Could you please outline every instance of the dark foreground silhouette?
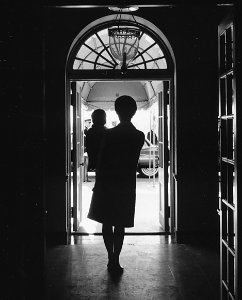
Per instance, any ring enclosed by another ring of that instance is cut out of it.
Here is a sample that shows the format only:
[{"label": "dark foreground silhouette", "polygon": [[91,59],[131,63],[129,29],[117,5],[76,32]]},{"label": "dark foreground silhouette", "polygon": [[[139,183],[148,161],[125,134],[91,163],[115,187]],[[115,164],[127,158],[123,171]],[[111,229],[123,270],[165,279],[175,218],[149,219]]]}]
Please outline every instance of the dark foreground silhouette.
[{"label": "dark foreground silhouette", "polygon": [[93,190],[93,194],[88,217],[103,224],[102,230],[104,242],[108,255],[108,271],[115,273],[122,273],[123,269],[120,265],[119,260],[120,253],[122,249],[125,231],[125,227],[134,227],[134,222],[136,191],[136,170],[141,148],[144,142],[144,135],[142,131],[137,130],[131,122],[132,118],[136,112],[137,108],[135,100],[129,96],[124,95],[116,99],[115,104],[115,109],[120,121],[119,125],[111,129],[107,129],[104,135],[102,146],[100,150],[100,155],[97,163],[96,174],[96,181]]}]

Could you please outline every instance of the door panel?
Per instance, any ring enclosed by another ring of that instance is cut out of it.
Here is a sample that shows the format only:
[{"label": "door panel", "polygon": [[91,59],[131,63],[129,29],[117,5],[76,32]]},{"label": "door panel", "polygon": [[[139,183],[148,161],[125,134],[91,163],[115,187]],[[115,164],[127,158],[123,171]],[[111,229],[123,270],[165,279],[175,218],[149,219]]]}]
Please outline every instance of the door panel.
[{"label": "door panel", "polygon": [[66,126],[66,190],[67,222],[68,242],[69,244],[71,239],[72,223],[72,208],[71,210],[73,198],[72,197],[72,186],[73,182],[72,177],[72,136],[73,132],[72,131],[72,118],[73,114],[71,102],[71,86],[69,81],[67,82],[66,95],[67,100],[66,107],[66,121],[67,119]]},{"label": "door panel", "polygon": [[71,82],[71,89],[72,92],[71,97],[71,101],[73,112],[73,144],[72,157],[73,179],[73,231],[77,231],[79,227],[81,221],[82,199],[81,200],[82,194],[82,163],[83,165],[81,134],[82,130],[81,125],[81,97],[80,90],[76,82]]},{"label": "door panel", "polygon": [[237,179],[237,163],[235,157],[236,147],[236,100],[234,62],[234,25],[232,16],[222,22],[219,27],[218,45],[219,47],[219,115],[218,119],[219,141],[219,206],[218,211],[220,218],[220,297],[222,300],[227,299],[239,299],[237,294],[238,288],[237,260],[238,254],[237,241],[238,237],[237,228],[237,197],[236,193]]},{"label": "door panel", "polygon": [[169,158],[168,143],[168,128],[167,109],[167,105],[169,102],[169,94],[168,96],[169,82],[164,80],[163,85],[163,91],[158,93],[159,103],[159,114],[158,118],[159,122],[159,132],[158,136],[159,148],[159,197],[160,201],[159,210],[159,220],[162,227],[164,231],[169,231],[169,214],[168,191],[168,169],[169,165],[168,162]]},{"label": "door panel", "polygon": [[174,234],[176,229],[176,212],[177,190],[177,170],[176,165],[177,167],[177,161],[176,157],[177,153],[176,138],[176,110],[175,99],[174,92],[175,94],[174,85],[174,81],[172,78],[169,82],[169,102],[168,109],[169,107],[168,118],[168,154],[169,158],[168,175],[168,184],[169,188],[168,193],[169,191],[168,197],[170,209],[170,217],[169,222],[170,230],[171,234]]}]

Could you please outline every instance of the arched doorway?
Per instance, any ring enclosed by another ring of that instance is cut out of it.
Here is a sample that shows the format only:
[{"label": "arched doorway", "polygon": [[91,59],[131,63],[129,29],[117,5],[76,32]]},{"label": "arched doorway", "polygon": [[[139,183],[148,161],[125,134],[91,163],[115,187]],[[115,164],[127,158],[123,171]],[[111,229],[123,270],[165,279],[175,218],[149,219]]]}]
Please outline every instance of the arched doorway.
[{"label": "arched doorway", "polygon": [[[78,230],[80,220],[81,202],[79,201],[84,173],[82,169],[84,164],[81,123],[81,108],[85,86],[90,86],[90,91],[97,82],[108,82],[112,83],[119,82],[125,83],[130,82],[147,82],[148,106],[155,98],[159,105],[158,123],[159,131],[159,172],[160,200],[159,209],[160,221],[165,233],[173,232],[175,226],[176,188],[175,176],[176,172],[176,144],[175,77],[175,60],[173,52],[168,41],[162,32],[150,22],[140,17],[136,17],[136,24],[131,16],[123,14],[118,23],[127,26],[138,26],[141,30],[141,35],[138,51],[133,61],[127,66],[127,72],[123,73],[113,57],[109,48],[108,37],[108,28],[117,24],[116,14],[98,19],[87,26],[81,31],[73,42],[69,52],[66,67],[66,172],[67,176],[66,185],[68,233]],[[152,98],[149,94],[149,90],[155,92]],[[169,119],[167,114],[169,109]]]}]

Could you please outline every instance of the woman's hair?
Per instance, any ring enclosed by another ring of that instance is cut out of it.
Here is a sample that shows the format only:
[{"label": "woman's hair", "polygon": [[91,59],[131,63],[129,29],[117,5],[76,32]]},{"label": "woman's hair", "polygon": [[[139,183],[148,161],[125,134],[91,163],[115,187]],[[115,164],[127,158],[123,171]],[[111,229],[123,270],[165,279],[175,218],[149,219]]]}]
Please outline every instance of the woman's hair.
[{"label": "woman's hair", "polygon": [[137,110],[137,106],[135,101],[132,97],[127,95],[123,95],[123,96],[118,97],[115,102],[115,110],[116,112],[122,120],[129,120],[133,117]]},{"label": "woman's hair", "polygon": [[97,109],[95,110],[94,110],[91,116],[93,124],[96,125],[104,125],[106,122],[106,112],[102,109]]}]

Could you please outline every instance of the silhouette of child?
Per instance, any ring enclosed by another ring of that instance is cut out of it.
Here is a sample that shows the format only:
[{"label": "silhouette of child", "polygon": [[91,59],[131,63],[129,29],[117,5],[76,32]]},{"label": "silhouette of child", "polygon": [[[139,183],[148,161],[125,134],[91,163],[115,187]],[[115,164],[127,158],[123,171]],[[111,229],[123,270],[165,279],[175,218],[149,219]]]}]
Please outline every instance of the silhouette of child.
[{"label": "silhouette of child", "polygon": [[95,170],[98,157],[103,137],[104,134],[106,129],[107,129],[105,125],[106,123],[106,114],[104,110],[100,109],[96,109],[92,114],[91,116],[93,124],[91,128],[87,131],[86,136],[86,149],[88,156],[88,170]]}]

